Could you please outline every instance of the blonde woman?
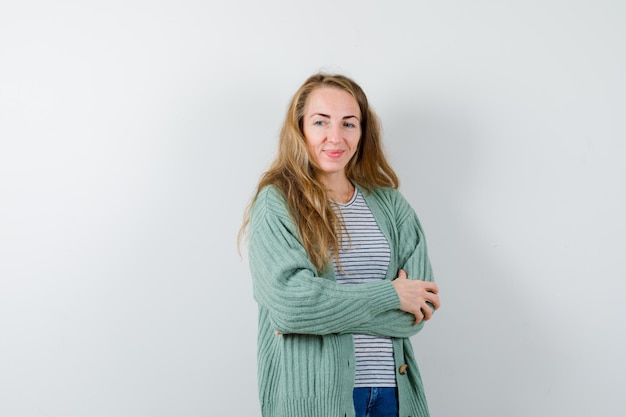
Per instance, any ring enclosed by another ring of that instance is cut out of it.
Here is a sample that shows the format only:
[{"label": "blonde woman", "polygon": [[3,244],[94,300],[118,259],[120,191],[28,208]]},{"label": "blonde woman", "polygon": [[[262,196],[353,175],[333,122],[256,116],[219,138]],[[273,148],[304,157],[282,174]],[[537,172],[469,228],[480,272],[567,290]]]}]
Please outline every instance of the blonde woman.
[{"label": "blonde woman", "polygon": [[379,125],[363,91],[353,80],[341,75],[315,74],[308,79],[293,96],[280,135],[279,150],[275,161],[261,179],[255,196],[247,212],[242,232],[247,234],[254,295],[259,307],[258,360],[259,394],[263,417],[420,417],[429,415],[421,379],[409,338],[418,332],[440,304],[437,286],[434,282],[422,229],[414,211],[398,191],[398,179],[383,154]]}]

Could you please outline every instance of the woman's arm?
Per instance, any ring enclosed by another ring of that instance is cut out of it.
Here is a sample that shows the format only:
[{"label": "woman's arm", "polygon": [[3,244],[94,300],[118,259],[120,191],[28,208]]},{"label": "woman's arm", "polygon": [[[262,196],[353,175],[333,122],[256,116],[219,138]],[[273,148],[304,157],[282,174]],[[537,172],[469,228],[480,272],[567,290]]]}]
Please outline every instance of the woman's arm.
[{"label": "woman's arm", "polygon": [[293,333],[306,334],[348,333],[352,329],[362,328],[368,323],[382,323],[385,312],[394,312],[394,319],[399,318],[400,299],[391,281],[385,280],[379,282],[359,284],[339,284],[332,280],[318,274],[309,260],[306,252],[297,237],[297,231],[287,211],[284,201],[273,188],[269,187],[260,192],[251,214],[249,241],[249,257],[255,298],[260,305],[269,311],[270,319],[276,331],[285,334]]},{"label": "woman's arm", "polygon": [[[414,335],[423,327],[424,321],[430,319],[433,313],[440,305],[437,285],[433,281],[432,269],[428,256],[426,242],[422,228],[415,211],[397,190],[389,189],[379,189],[365,194],[367,202],[382,228],[388,231],[387,235],[394,250],[395,258],[392,262],[401,269],[398,279],[393,282],[401,300],[399,310],[383,312],[378,319],[365,324],[361,328],[351,329],[352,332],[397,337],[408,337]],[[407,272],[409,280],[405,279],[403,271]]]},{"label": "woman's arm", "polygon": [[430,319],[433,313],[440,305],[437,285],[433,282],[408,279],[405,272],[401,270],[398,277],[392,282],[401,301],[399,310],[392,310],[381,313],[376,319],[363,324],[361,328],[351,328],[348,333],[362,333],[381,336],[398,337],[409,337],[420,331],[426,321]]}]

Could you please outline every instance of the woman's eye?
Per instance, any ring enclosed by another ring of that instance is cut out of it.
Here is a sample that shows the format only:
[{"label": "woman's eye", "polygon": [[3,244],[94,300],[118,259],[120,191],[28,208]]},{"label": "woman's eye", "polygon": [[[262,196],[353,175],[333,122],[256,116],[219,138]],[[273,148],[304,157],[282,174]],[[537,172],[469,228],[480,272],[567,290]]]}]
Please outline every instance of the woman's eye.
[{"label": "woman's eye", "polygon": [[350,128],[355,128],[356,126],[355,124],[350,122],[347,122],[343,125]]},{"label": "woman's eye", "polygon": [[316,126],[322,126],[324,125],[324,121],[320,120],[316,121],[313,124]]}]

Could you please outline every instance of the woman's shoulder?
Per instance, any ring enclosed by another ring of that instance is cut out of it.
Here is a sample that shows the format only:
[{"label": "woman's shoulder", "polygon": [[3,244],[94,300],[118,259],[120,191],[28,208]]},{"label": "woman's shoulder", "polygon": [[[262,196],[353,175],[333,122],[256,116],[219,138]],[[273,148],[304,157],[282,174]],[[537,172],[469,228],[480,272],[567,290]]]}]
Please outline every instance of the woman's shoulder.
[{"label": "woman's shoulder", "polygon": [[282,190],[276,185],[271,184],[265,186],[259,190],[258,195],[257,193],[256,201],[260,201],[266,204],[268,203],[286,205],[286,199],[284,194]]},{"label": "woman's shoulder", "polygon": [[283,216],[288,216],[287,202],[283,193],[276,185],[267,185],[260,189],[255,198],[252,208],[251,215],[257,215],[261,213]]}]

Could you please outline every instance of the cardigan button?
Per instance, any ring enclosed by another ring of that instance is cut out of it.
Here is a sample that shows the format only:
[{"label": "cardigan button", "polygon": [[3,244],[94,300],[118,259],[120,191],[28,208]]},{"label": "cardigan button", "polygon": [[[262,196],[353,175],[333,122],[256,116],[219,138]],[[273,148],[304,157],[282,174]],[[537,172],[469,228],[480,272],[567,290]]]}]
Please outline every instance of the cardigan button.
[{"label": "cardigan button", "polygon": [[399,371],[400,374],[403,375],[407,374],[408,369],[408,365],[406,364],[404,364],[400,366],[398,371]]}]

